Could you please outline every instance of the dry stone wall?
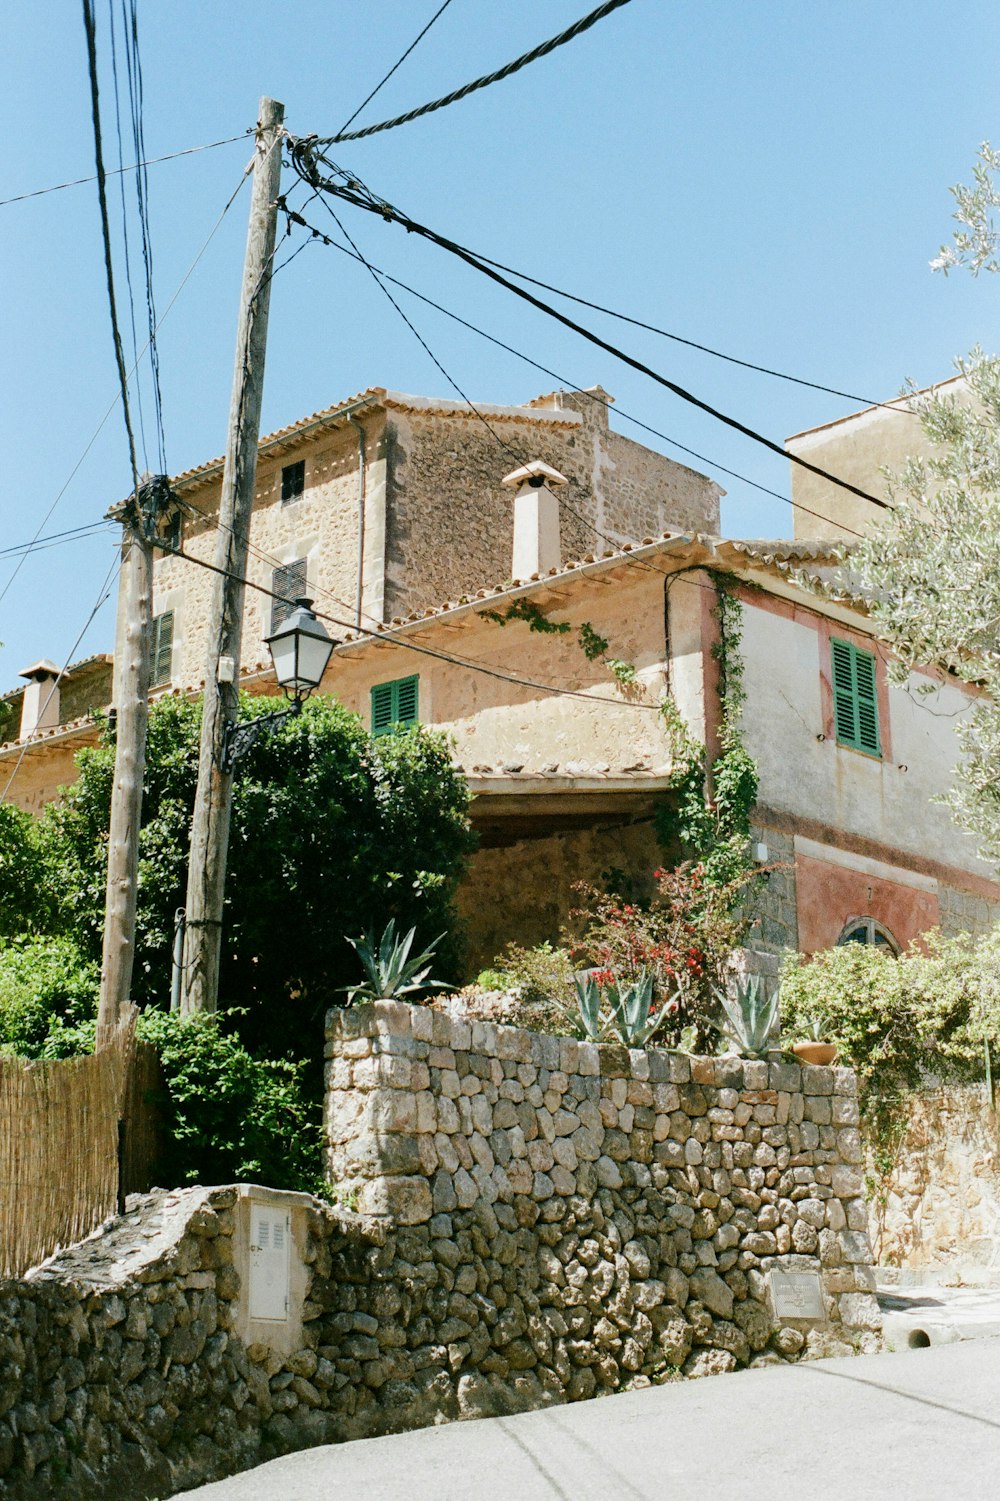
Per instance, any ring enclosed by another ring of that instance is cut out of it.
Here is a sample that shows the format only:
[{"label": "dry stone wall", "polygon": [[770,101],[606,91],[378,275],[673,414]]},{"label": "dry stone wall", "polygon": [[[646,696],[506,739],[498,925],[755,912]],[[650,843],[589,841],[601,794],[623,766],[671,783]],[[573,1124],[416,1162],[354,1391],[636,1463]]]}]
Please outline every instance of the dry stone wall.
[{"label": "dry stone wall", "polygon": [[[385,1003],[330,1014],[328,1026],[328,1159],[343,1202],[339,1206],[250,1186],[153,1192],[90,1238],[0,1289],[0,1493],[14,1501],[44,1496],[82,1501],[162,1497],[296,1448],[601,1395],[661,1380],[873,1346],[879,1326],[861,1174],[854,1076],[847,1070],[596,1047],[403,1005]],[[286,1212],[291,1255],[285,1316],[254,1309],[254,1205]]]},{"label": "dry stone wall", "polygon": [[[498,1410],[527,1390],[537,1400],[585,1397],[681,1371],[693,1375],[873,1344],[879,1324],[862,1179],[855,1078],[852,1071],[595,1046],[393,1003],[330,1014],[328,1038],[329,1174],[360,1212],[394,1226],[408,1225],[422,1265],[437,1268],[445,1325],[434,1332],[456,1398],[488,1388]],[[809,1317],[788,1317],[775,1300],[774,1274],[815,1281],[819,1301]]]}]

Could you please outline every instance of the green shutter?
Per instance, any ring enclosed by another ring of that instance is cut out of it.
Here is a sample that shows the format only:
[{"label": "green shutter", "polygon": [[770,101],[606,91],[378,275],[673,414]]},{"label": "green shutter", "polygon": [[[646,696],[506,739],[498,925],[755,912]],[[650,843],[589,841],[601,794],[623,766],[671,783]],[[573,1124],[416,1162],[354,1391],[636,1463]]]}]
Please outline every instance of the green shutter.
[{"label": "green shutter", "polygon": [[837,742],[876,756],[881,754],[879,730],[875,655],[844,641],[832,637],[831,645],[835,726]]},{"label": "green shutter", "polygon": [[169,611],[156,616],[152,622],[152,686],[160,686],[170,681],[172,673],[173,611]]},{"label": "green shutter", "polygon": [[371,690],[371,724],[373,737],[383,734],[397,726],[412,724],[418,722],[418,674],[407,678],[374,685]]}]

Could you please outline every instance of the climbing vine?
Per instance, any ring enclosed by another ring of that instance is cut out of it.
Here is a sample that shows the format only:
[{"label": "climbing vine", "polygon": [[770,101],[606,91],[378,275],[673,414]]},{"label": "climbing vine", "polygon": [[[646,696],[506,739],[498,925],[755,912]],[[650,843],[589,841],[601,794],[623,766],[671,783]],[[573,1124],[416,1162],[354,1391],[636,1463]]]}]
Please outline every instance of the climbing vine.
[{"label": "climbing vine", "polygon": [[[609,671],[624,690],[633,688],[637,680],[637,670],[633,664],[623,659],[608,656],[609,640],[598,633],[589,621],[583,621],[577,629],[577,641],[588,662],[603,660]],[[480,611],[480,617],[503,627],[512,621],[525,622],[531,631],[542,634],[570,634],[573,628],[570,622],[552,622],[542,611],[538,605],[522,597],[510,603],[505,611],[489,610]]]},{"label": "climbing vine", "polygon": [[746,697],[742,652],[742,610],[727,577],[715,575],[717,598],[715,614],[719,624],[719,639],[712,652],[719,668],[719,694],[721,713],[719,754],[708,765],[706,749],[691,736],[673,700],[668,694],[661,707],[677,767],[671,787],[674,796],[657,809],[657,833],[664,844],[680,843],[687,857],[701,861],[708,881],[726,886],[750,875],[754,869],[749,850],[750,818],[758,793],[758,770],[741,737],[741,716]]}]

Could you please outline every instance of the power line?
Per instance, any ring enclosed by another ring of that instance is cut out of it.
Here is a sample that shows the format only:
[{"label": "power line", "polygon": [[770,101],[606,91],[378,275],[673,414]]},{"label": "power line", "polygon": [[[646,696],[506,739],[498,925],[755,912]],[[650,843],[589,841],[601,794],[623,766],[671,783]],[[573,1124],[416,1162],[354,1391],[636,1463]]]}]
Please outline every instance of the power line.
[{"label": "power line", "polygon": [[751,427],[715,407],[517,285],[460,245],[412,219],[372,193],[356,177],[346,173],[325,158],[319,158],[345,179],[345,186],[319,175],[313,153],[314,142],[295,141],[292,150],[293,165],[312,187],[335,195],[357,207],[400,225],[444,249],[547,315],[642,374],[647,376],[681,399],[783,458],[882,509],[893,510],[887,502],[795,454]]},{"label": "power line", "polygon": [[851,401],[863,407],[877,407],[907,415],[917,415],[912,409],[867,398],[740,358],[572,293],[509,266],[479,252],[471,252],[478,260],[565,299],[664,338],[746,369]]},{"label": "power line", "polygon": [[627,4],[631,0],[605,0],[605,2],[557,35],[520,56],[501,68],[481,77],[438,99],[393,118],[357,131],[324,138],[311,138],[317,145],[332,145],[361,139],[412,121],[457,102],[475,92],[505,79],[585,32],[609,14]]},{"label": "power line", "polygon": [[[252,127],[237,136],[223,139],[112,169],[106,171],[106,177],[128,173],[142,167],[158,164],[245,140],[255,133]],[[0,200],[0,208],[78,186],[87,184],[97,181],[96,174],[67,181]]]},{"label": "power line", "polygon": [[343,139],[343,133],[374,98],[410,55],[450,4],[452,0],[443,0],[442,4],[396,62],[340,128],[337,136]]},{"label": "power line", "polygon": [[[314,611],[318,618],[339,628],[357,633],[369,639],[381,641],[473,671],[492,678],[559,696],[581,698],[590,703],[601,703],[659,713],[659,706],[569,689],[528,679],[460,656],[406,640],[397,635],[357,625],[356,621],[345,620],[321,611]],[[259,584],[247,576],[238,574],[158,540],[157,548],[242,584],[273,600],[292,605],[295,600]]]},{"label": "power line", "polygon": [[37,537],[27,542],[6,547],[0,550],[0,557],[11,556],[20,553],[28,553],[59,545],[68,541],[82,540],[93,535],[109,530],[109,523],[102,521],[90,523],[59,533]]},{"label": "power line", "polygon": [[127,434],[134,493],[138,493],[138,471],[133,433],[129,410],[127,379],[117,316],[111,249],[111,243],[102,149],[96,50],[96,23],[92,0],[83,0],[83,11],[86,34],[95,150],[96,175],[101,217],[108,298],[124,419]]},{"label": "power line", "polygon": [[[158,327],[162,326],[236,199],[251,170],[249,165],[241,175],[240,179],[181,280],[160,318]],[[34,540],[38,539],[94,445],[120,398],[120,392],[115,394],[73,468],[39,523]],[[0,592],[1,603],[19,574],[27,553],[19,560]],[[129,378],[134,375],[138,364],[138,358],[129,373]],[[144,348],[139,354],[139,360],[145,352]]]},{"label": "power line", "polygon": [[[309,230],[313,239],[340,252],[470,331],[521,360],[566,388],[600,406],[606,405],[601,398],[475,324],[369,261],[358,251],[341,244],[308,222],[300,213],[286,209],[285,213],[290,220]],[[786,495],[760,483],[683,444],[616,404],[615,414],[681,452],[805,514],[825,522],[828,518]],[[841,530],[860,539],[863,534],[841,523]]]}]

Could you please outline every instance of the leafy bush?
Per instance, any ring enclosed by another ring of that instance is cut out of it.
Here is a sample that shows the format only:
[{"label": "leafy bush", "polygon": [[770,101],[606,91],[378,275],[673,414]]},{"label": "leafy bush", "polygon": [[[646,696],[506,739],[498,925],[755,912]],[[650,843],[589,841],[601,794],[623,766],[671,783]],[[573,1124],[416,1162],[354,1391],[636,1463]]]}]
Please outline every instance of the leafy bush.
[{"label": "leafy bush", "polygon": [[[160,1115],[162,1153],[153,1170],[158,1180],[172,1187],[187,1183],[216,1184],[248,1180],[279,1188],[325,1193],[321,1170],[322,1104],[307,1063],[253,1056],[230,1028],[240,1018],[226,1013],[185,1016],[150,1010],[139,1013],[136,1035],[157,1047],[164,1083],[154,1102]],[[69,1022],[55,1016],[42,1046],[32,1056],[63,1058],[92,1053],[94,1045],[95,1018]]]},{"label": "leafy bush", "polygon": [[657,888],[652,903],[630,902],[582,883],[576,887],[587,903],[572,914],[581,930],[572,954],[579,965],[610,971],[619,981],[637,980],[645,970],[653,973],[655,1005],[670,1007],[670,1020],[664,1025],[663,1038],[672,1047],[688,1042],[695,1051],[715,1051],[719,1008],[715,989],[722,984],[732,952],[743,942],[751,920],[739,901],[755,877],[745,873],[722,885],[707,879],[705,867],[699,863],[654,872]]},{"label": "leafy bush", "polygon": [[43,859],[39,844],[34,820],[28,814],[8,803],[0,804],[0,937],[35,931],[45,926],[49,909],[43,876]]},{"label": "leafy bush", "polygon": [[96,1008],[99,983],[99,966],[82,956],[74,942],[68,937],[24,937],[7,939],[0,949],[0,1051],[34,1058],[41,1054],[53,1023],[74,1026],[93,1014]]},{"label": "leafy bush", "polygon": [[[383,927],[391,916],[405,929],[450,933],[436,955],[442,978],[456,977],[459,953],[451,899],[473,841],[466,814],[470,795],[442,734],[418,728],[372,740],[360,719],[324,697],[258,739],[242,763],[235,783],[223,932],[219,1006],[246,1008],[238,1029],[249,1051],[320,1058],[322,1013],[356,974],[356,958],[343,935]],[[174,909],[184,904],[189,828],[196,782],[200,705],[167,697],[150,710],[142,828],[133,997],[140,1005],[162,1005],[168,994]],[[43,880],[55,903],[51,927],[74,938],[88,957],[100,960],[114,747],[107,734],[101,744],[78,754],[79,777],[59,803],[49,804],[35,828]],[[0,862],[0,912],[19,899],[15,874]],[[270,711],[274,700],[245,697],[241,708],[245,717]]]},{"label": "leafy bush", "polygon": [[234,1033],[224,1030],[228,1017],[219,1014],[182,1017],[148,1010],[141,1015],[137,1034],[157,1046],[166,1083],[162,1102],[166,1148],[158,1170],[169,1184],[253,1181],[273,1187],[321,1192],[322,1111],[320,1101],[310,1089],[304,1063],[252,1056]]}]

